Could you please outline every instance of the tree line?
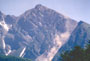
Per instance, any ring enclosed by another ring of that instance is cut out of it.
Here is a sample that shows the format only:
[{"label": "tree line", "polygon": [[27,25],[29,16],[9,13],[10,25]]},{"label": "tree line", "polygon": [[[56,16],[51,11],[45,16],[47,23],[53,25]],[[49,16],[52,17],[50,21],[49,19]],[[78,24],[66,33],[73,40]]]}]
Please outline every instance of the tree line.
[{"label": "tree line", "polygon": [[79,46],[75,46],[73,50],[69,51],[67,51],[61,54],[61,58],[60,61],[90,61],[90,42],[89,42],[86,47],[87,48],[82,48]]}]

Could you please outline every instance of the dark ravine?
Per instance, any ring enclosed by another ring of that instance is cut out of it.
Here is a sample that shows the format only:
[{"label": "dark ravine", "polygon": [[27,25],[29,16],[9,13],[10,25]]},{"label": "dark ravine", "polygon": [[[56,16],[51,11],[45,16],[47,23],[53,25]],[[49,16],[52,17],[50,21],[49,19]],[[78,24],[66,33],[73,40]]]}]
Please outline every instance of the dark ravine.
[{"label": "dark ravine", "polygon": [[[58,55],[63,49],[68,50],[66,49],[70,50],[73,46],[78,45],[84,47],[85,43],[87,43],[86,39],[87,40],[88,40],[90,35],[90,27],[89,27],[90,25],[83,22],[82,21],[78,23],[78,22],[70,18],[55,11],[40,4],[38,5],[37,5],[33,8],[27,11],[21,15],[17,17],[16,16],[6,15],[1,12],[0,13],[0,54],[9,55],[17,56],[22,57],[28,58],[33,60],[34,61],[51,61],[52,59],[55,61],[57,60]],[[78,35],[78,39],[77,37]],[[53,58],[54,56],[54,59]]]}]

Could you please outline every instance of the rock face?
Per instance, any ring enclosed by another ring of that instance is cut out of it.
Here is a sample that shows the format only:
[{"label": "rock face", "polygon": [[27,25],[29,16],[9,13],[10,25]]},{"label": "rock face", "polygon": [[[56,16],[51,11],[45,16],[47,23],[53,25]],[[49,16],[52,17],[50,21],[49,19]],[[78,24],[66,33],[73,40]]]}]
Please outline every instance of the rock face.
[{"label": "rock face", "polygon": [[[0,14],[0,54],[4,54],[7,55],[11,52],[11,48],[10,45],[6,44],[5,41],[6,43],[5,38],[9,31],[12,26],[13,23],[11,23],[11,24],[9,23],[14,21],[14,17],[8,15],[4,15],[1,11]],[[10,20],[12,21],[9,21]]]},{"label": "rock face", "polygon": [[[53,10],[39,4],[40,5],[38,5],[34,8],[27,11],[18,17],[7,15],[3,15],[4,20],[3,20],[8,27],[8,30],[4,36],[3,41],[4,40],[6,46],[6,48],[8,44],[8,48],[9,49],[5,48],[6,54],[8,53],[8,55],[15,55],[15,52],[18,56],[32,59],[34,61],[34,60],[39,61],[43,60],[46,61],[51,61],[56,53],[57,53],[58,49],[65,43],[66,43],[70,35],[77,25],[77,22],[76,21],[65,16]],[[0,13],[0,21],[2,20],[2,16]],[[0,31],[0,33],[0,35],[2,35],[1,33],[5,33]],[[0,26],[1,29],[5,27],[1,26]],[[3,36],[0,36],[1,39],[1,37]],[[1,42],[2,40],[0,40],[0,41]]]},{"label": "rock face", "polygon": [[82,21],[80,21],[75,29],[72,33],[67,43],[64,44],[59,50],[53,59],[53,61],[60,61],[59,58],[60,58],[60,54],[64,51],[66,51],[70,50],[74,48],[74,46],[81,46],[82,48],[86,48],[85,47],[89,41],[90,39],[90,24],[88,24]]}]

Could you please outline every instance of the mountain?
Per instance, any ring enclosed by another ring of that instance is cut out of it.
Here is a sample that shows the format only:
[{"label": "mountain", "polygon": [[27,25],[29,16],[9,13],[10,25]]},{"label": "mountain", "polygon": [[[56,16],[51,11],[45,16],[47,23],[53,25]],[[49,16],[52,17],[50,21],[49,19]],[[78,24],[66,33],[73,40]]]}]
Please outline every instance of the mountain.
[{"label": "mountain", "polygon": [[4,54],[5,55],[9,55],[23,57],[32,59],[34,61],[42,61],[40,60],[47,61],[51,61],[61,46],[66,43],[70,35],[77,25],[77,22],[74,20],[55,11],[40,4],[37,5],[33,8],[29,10],[28,10],[24,13],[17,17],[9,15],[4,15],[2,12],[0,15],[0,40],[1,38],[0,43],[0,53]]},{"label": "mountain", "polygon": [[90,24],[88,24],[82,21],[80,21],[75,29],[72,33],[67,43],[64,44],[59,50],[53,59],[53,61],[61,61],[59,60],[60,58],[60,54],[64,52],[64,51],[68,51],[73,49],[75,46],[79,46],[83,48],[85,48],[88,43],[90,39]]}]

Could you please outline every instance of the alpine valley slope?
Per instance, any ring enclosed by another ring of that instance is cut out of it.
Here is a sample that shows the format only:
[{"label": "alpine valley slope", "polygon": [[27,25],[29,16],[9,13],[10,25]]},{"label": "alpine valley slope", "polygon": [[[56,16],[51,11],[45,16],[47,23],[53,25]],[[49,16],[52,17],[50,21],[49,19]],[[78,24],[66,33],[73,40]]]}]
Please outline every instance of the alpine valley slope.
[{"label": "alpine valley slope", "polygon": [[9,15],[4,15],[4,14],[0,12],[0,55],[1,53],[5,55],[10,55],[22,57],[29,58],[33,60],[31,61],[50,61],[52,60],[54,56],[63,44],[66,43],[70,35],[77,25],[77,22],[76,21],[53,10],[41,5],[42,4],[39,4],[34,7],[36,8],[33,8],[27,11],[18,17],[13,16]]},{"label": "alpine valley slope", "polygon": [[75,46],[79,46],[83,48],[87,47],[86,46],[90,41],[90,24],[88,24],[82,21],[80,21],[75,29],[72,33],[68,41],[68,42],[65,43],[59,50],[55,56],[54,55],[53,61],[60,61],[60,54],[64,52],[64,51],[68,51],[72,50]]}]

